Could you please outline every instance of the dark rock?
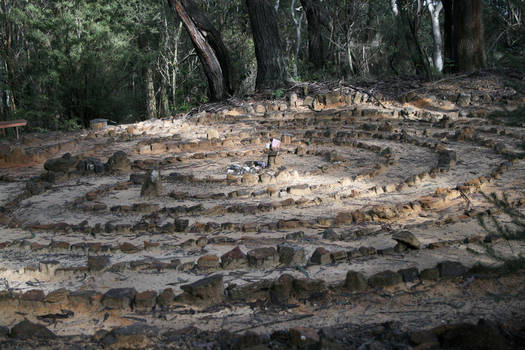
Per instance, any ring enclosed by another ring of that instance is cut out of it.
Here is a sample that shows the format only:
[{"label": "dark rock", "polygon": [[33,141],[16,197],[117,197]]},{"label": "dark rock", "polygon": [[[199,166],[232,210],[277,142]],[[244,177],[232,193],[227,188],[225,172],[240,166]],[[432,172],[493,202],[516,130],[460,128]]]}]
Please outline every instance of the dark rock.
[{"label": "dark rock", "polygon": [[319,336],[316,330],[311,328],[299,327],[289,329],[290,337],[290,343],[295,346],[302,348],[315,345],[320,341]]},{"label": "dark rock", "polygon": [[262,343],[261,337],[256,333],[252,332],[246,332],[246,333],[239,337],[235,339],[233,343],[232,350],[241,350],[252,349],[257,346],[261,345]]},{"label": "dark rock", "polygon": [[368,288],[368,284],[366,279],[364,275],[361,273],[354,271],[348,271],[346,277],[344,285],[345,288],[351,291],[360,291],[364,290]]},{"label": "dark rock", "polygon": [[333,263],[341,263],[346,261],[348,256],[347,257],[347,252],[343,250],[338,250],[340,251],[331,252],[330,256]]},{"label": "dark rock", "polygon": [[76,169],[81,172],[92,173],[97,173],[95,174],[103,173],[104,171],[104,165],[100,159],[96,158],[88,157],[88,158],[80,160],[76,165]]},{"label": "dark rock", "polygon": [[43,325],[31,322],[27,320],[24,320],[13,327],[10,332],[10,336],[13,338],[22,339],[52,339],[56,338],[56,335]]},{"label": "dark rock", "polygon": [[334,241],[339,240],[340,238],[338,234],[332,229],[328,229],[324,231],[323,230],[322,235],[323,239]]},{"label": "dark rock", "polygon": [[224,298],[224,290],[223,275],[215,275],[197,281],[191,284],[181,286],[181,289],[186,293],[185,299],[200,305],[207,305],[216,304],[222,302]]},{"label": "dark rock", "polygon": [[235,247],[235,248],[221,256],[221,264],[224,269],[236,269],[248,266],[248,260],[246,254],[243,253],[239,247]]},{"label": "dark rock", "polygon": [[368,282],[371,288],[378,288],[391,286],[402,283],[402,279],[401,275],[395,272],[388,270],[381,272],[375,274],[368,279]]},{"label": "dark rock", "polygon": [[302,299],[315,298],[320,299],[324,297],[327,291],[326,283],[324,280],[304,279],[295,279],[293,282],[294,291],[293,289],[294,296],[298,299]]},{"label": "dark rock", "polygon": [[277,249],[279,256],[280,263],[284,265],[295,266],[300,265],[304,265],[306,259],[304,249],[300,247],[288,244],[280,244]]},{"label": "dark rock", "polygon": [[233,301],[251,302],[260,300],[263,301],[268,299],[270,294],[270,290],[272,286],[272,282],[268,280],[262,280],[260,281],[240,286],[232,286],[228,287],[227,291],[229,298]]},{"label": "dark rock", "polygon": [[318,247],[311,256],[310,261],[311,264],[315,264],[322,265],[331,263],[331,258],[330,253],[329,251],[322,247]]},{"label": "dark rock", "polygon": [[279,262],[279,255],[274,247],[266,247],[262,248],[258,248],[252,250],[247,253],[248,262],[251,267],[264,269],[269,268],[275,267]]},{"label": "dark rock", "polygon": [[455,165],[457,161],[457,155],[455,151],[451,150],[445,150],[447,149],[438,151],[438,162],[437,167],[443,169],[449,169],[450,167]]},{"label": "dark rock", "polygon": [[400,242],[406,245],[411,248],[415,249],[419,249],[421,245],[420,241],[410,232],[408,231],[398,231],[393,234],[392,239],[398,242]]},{"label": "dark rock", "polygon": [[0,339],[4,339],[8,337],[9,333],[9,328],[4,326],[0,326]]},{"label": "dark rock", "polygon": [[398,271],[398,275],[399,273],[402,277],[404,282],[406,283],[413,282],[417,280],[418,280],[419,272],[417,268],[413,267],[412,268],[402,269]]},{"label": "dark rock", "polygon": [[172,306],[175,296],[172,289],[170,288],[166,288],[161,292],[157,298],[157,303],[161,308],[162,309],[167,309]]},{"label": "dark rock", "polygon": [[117,151],[110,157],[105,165],[105,167],[106,171],[111,172],[127,172],[131,171],[131,163],[129,159],[128,158],[126,153],[122,151]]},{"label": "dark rock", "polygon": [[89,271],[100,271],[110,265],[110,257],[108,256],[88,256],[88,260],[87,264]]},{"label": "dark rock", "polygon": [[154,337],[156,337],[158,333],[158,328],[141,323],[137,323],[132,325],[124,327],[119,327],[114,329],[105,336],[101,341],[104,345],[110,345],[112,349],[142,349],[154,341]]},{"label": "dark rock", "polygon": [[187,229],[189,224],[189,220],[185,219],[175,219],[174,221],[175,231],[178,232],[183,232]]},{"label": "dark rock", "polygon": [[44,169],[48,171],[65,173],[69,173],[75,171],[77,166],[78,161],[79,161],[77,157],[72,157],[70,153],[66,153],[60,158],[48,159],[44,164]]},{"label": "dark rock", "polygon": [[429,269],[425,269],[420,272],[420,279],[423,280],[435,281],[439,280],[439,274],[440,276],[439,269],[437,268],[427,268]]},{"label": "dark rock", "polygon": [[509,338],[501,332],[497,324],[484,320],[480,320],[477,325],[466,324],[448,325],[435,328],[433,331],[439,338],[442,348],[463,349],[476,349],[485,350],[494,349],[505,350],[516,349]]},{"label": "dark rock", "polygon": [[271,299],[272,303],[279,305],[283,305],[288,304],[290,299],[293,288],[294,277],[288,274],[283,274],[276,280],[274,282],[271,289],[270,294]]},{"label": "dark rock", "polygon": [[298,231],[296,232],[290,233],[286,235],[286,239],[289,240],[300,240],[304,238],[304,232],[302,231]]},{"label": "dark rock", "polygon": [[468,269],[462,264],[458,262],[449,261],[445,261],[438,264],[437,267],[439,269],[439,273],[442,278],[446,278],[457,277],[462,275],[467,272]]},{"label": "dark rock", "polygon": [[136,173],[134,173],[130,175],[130,180],[133,184],[138,185],[138,184],[142,185],[146,180],[147,176],[146,174]]},{"label": "dark rock", "polygon": [[133,288],[114,288],[116,289],[111,289],[106,292],[103,297],[102,301],[102,305],[110,309],[128,309],[133,307],[134,299],[137,291]]},{"label": "dark rock", "polygon": [[157,292],[155,291],[146,291],[144,292],[140,292],[136,294],[135,299],[135,308],[139,311],[151,311],[155,306],[157,298]]},{"label": "dark rock", "polygon": [[141,188],[141,197],[148,199],[159,197],[162,193],[162,188],[161,175],[159,170],[152,170],[147,172],[146,178]]}]

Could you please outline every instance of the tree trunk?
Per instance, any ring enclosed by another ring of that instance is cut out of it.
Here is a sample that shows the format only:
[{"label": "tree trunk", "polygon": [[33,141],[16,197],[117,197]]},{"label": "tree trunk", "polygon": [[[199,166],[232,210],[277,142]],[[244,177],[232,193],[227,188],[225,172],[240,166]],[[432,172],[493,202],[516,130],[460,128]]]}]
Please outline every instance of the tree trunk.
[{"label": "tree trunk", "polygon": [[218,33],[197,6],[190,0],[168,0],[171,7],[175,9],[184,24],[196,50],[207,78],[209,87],[209,96],[211,101],[217,101],[226,98],[232,90],[231,77],[231,66],[228,53]]},{"label": "tree trunk", "polygon": [[246,0],[254,41],[257,64],[256,90],[268,89],[273,89],[285,85],[288,77],[282,51],[275,10],[268,0]]},{"label": "tree trunk", "polygon": [[443,72],[443,55],[442,51],[443,49],[443,45],[440,24],[439,17],[440,13],[443,8],[443,3],[439,0],[436,5],[433,0],[429,0],[428,7],[431,19],[434,45],[433,46],[433,60],[434,66],[438,72]]},{"label": "tree trunk", "polygon": [[321,23],[320,4],[319,0],[301,0],[301,3],[306,13],[308,28],[308,45],[309,61],[313,64],[316,69],[322,68],[324,64],[324,47],[321,32]]},{"label": "tree trunk", "polygon": [[147,115],[148,119],[153,119],[157,117],[157,113],[156,100],[154,85],[153,78],[153,73],[151,67],[146,68],[146,89],[147,95],[146,93],[147,99],[146,103],[147,105]]},{"label": "tree trunk", "polygon": [[486,56],[484,48],[484,39],[482,15],[482,0],[443,0],[445,15],[445,54],[447,59],[451,64],[449,71],[454,73],[459,72],[471,72],[477,69],[485,68],[486,62]]},{"label": "tree trunk", "polygon": [[296,29],[296,39],[294,55],[293,66],[293,78],[297,78],[298,74],[298,70],[297,66],[298,62],[298,58],[301,45],[302,31],[302,23],[304,15],[304,11],[301,11],[301,15],[297,19],[295,8],[296,0],[292,0],[291,5],[291,11],[292,19],[295,25]]}]

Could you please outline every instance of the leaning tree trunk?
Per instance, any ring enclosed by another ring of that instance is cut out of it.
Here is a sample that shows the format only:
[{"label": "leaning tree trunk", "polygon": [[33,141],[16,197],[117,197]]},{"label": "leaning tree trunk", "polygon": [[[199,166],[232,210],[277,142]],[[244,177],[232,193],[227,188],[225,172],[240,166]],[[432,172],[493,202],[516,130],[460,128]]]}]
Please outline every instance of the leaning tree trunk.
[{"label": "leaning tree trunk", "polygon": [[288,77],[282,51],[275,10],[268,0],[246,0],[254,40],[257,66],[256,90],[277,88],[285,85]]},{"label": "leaning tree trunk", "polygon": [[449,68],[449,72],[471,72],[478,69],[484,68],[486,64],[486,56],[484,48],[484,39],[482,15],[482,0],[443,0],[445,16],[445,52],[446,58],[451,64]]},{"label": "leaning tree trunk", "polygon": [[221,100],[227,97],[233,90],[231,80],[231,65],[228,53],[219,34],[213,27],[207,18],[191,0],[168,0],[171,7],[175,9],[185,26],[189,34],[201,62],[208,81],[210,100],[215,101]]},{"label": "leaning tree trunk", "polygon": [[308,53],[309,61],[318,69],[323,67],[324,63],[324,47],[321,32],[321,18],[320,7],[321,5],[319,0],[301,0],[301,3],[306,13],[308,33]]}]

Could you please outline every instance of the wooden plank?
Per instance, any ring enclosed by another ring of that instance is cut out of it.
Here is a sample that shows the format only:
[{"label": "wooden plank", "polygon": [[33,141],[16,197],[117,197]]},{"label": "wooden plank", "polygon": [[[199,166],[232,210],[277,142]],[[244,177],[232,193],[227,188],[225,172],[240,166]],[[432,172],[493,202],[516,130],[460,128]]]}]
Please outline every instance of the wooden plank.
[{"label": "wooden plank", "polygon": [[27,125],[27,121],[25,120],[13,120],[9,121],[0,121],[0,129],[2,128],[17,127],[21,126],[25,126]]}]

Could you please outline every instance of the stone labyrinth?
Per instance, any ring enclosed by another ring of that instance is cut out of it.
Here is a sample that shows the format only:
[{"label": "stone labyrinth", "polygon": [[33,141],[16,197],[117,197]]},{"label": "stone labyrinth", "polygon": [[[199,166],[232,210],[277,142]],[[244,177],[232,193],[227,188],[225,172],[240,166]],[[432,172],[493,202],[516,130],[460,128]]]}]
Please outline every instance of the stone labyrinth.
[{"label": "stone labyrinth", "polygon": [[[486,197],[493,193],[506,200],[512,210],[519,213],[525,201],[525,163],[522,159],[525,130],[477,117],[477,111],[498,105],[486,95],[470,95],[437,107],[420,108],[343,89],[338,92],[292,95],[285,101],[256,102],[204,111],[180,118],[151,121],[67,134],[25,135],[20,142],[3,141],[0,162],[0,328],[12,337],[25,331],[20,321],[42,324],[56,336],[86,335],[91,343],[112,347],[142,347],[161,342],[187,348],[214,348],[214,338],[182,342],[183,330],[192,325],[203,331],[260,334],[242,338],[247,345],[282,344],[299,347],[331,341],[320,329],[346,324],[375,325],[400,320],[402,330],[426,329],[453,322],[476,321],[482,317],[505,323],[525,314],[524,274],[485,278],[475,275],[480,266],[498,266],[525,253],[524,241],[503,239],[497,227],[520,230],[509,211],[496,206]],[[367,339],[377,339],[377,326]],[[345,337],[334,336],[333,347]],[[425,342],[411,339],[412,346]]]}]

